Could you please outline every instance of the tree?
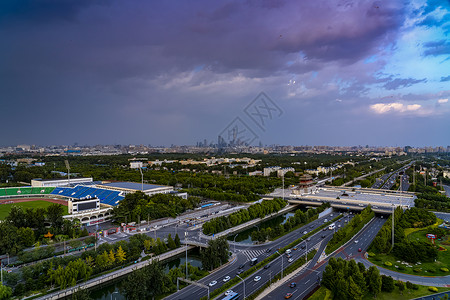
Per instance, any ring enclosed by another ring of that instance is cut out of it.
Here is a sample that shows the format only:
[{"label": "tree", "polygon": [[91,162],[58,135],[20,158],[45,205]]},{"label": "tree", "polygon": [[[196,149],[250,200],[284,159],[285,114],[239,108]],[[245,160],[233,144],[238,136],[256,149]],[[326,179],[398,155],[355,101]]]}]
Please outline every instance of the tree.
[{"label": "tree", "polygon": [[109,260],[110,264],[113,264],[115,261],[116,260],[115,255],[112,249],[111,249],[108,256],[109,256]]},{"label": "tree", "polygon": [[202,249],[201,254],[201,258],[204,270],[211,270],[215,268],[228,261],[229,255],[229,246],[228,242],[225,237],[221,237],[214,240],[209,240],[207,248]]},{"label": "tree", "polygon": [[176,245],[176,247],[180,247],[181,244],[180,239],[177,233],[174,240],[174,241]]},{"label": "tree", "polygon": [[83,289],[79,288],[75,293],[73,293],[70,299],[73,300],[91,300],[90,294],[89,290],[85,289]]},{"label": "tree", "polygon": [[18,234],[19,240],[22,245],[26,247],[32,247],[35,242],[35,237],[34,232],[31,228],[27,227],[23,227],[18,229]]},{"label": "tree", "polygon": [[403,292],[405,289],[405,285],[403,281],[399,281],[398,280],[397,285],[401,294],[403,294]]},{"label": "tree", "polygon": [[62,205],[54,203],[47,207],[46,214],[47,218],[51,225],[55,230],[59,230],[61,227],[63,223],[63,219],[62,217],[64,213],[64,208]]},{"label": "tree", "polygon": [[389,293],[393,291],[395,287],[393,278],[391,276],[381,275],[382,282],[382,286],[381,290]]},{"label": "tree", "polygon": [[11,255],[16,255],[20,248],[19,240],[17,232],[18,231],[17,227],[6,222],[1,222],[0,225],[0,253],[3,254],[9,253]]},{"label": "tree", "polygon": [[12,295],[12,290],[11,288],[0,283],[0,299],[9,299]]},{"label": "tree", "polygon": [[118,263],[123,263],[121,262],[125,261],[126,257],[126,253],[125,252],[122,248],[122,246],[119,246],[119,247],[116,252],[116,259]]},{"label": "tree", "polygon": [[177,247],[173,239],[172,238],[171,234],[168,235],[168,240],[167,244],[170,249],[175,249]]},{"label": "tree", "polygon": [[360,288],[354,281],[352,277],[350,277],[348,287],[348,293],[349,299],[354,300],[361,300],[363,295],[363,293]]},{"label": "tree", "polygon": [[367,271],[367,277],[366,275],[368,289],[375,297],[378,295],[381,290],[382,280],[378,270],[375,266],[371,266]]}]

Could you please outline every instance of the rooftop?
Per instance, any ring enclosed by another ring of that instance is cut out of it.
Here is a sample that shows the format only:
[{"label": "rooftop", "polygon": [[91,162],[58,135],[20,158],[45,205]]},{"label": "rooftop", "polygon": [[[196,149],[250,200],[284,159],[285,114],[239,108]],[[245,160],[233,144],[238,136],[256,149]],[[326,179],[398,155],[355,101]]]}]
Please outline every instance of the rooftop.
[{"label": "rooftop", "polygon": [[129,182],[113,182],[111,183],[105,183],[100,185],[102,186],[113,187],[125,189],[135,190],[139,190],[139,191],[143,188],[144,191],[149,190],[160,188],[167,188],[168,186],[159,185],[147,184],[143,184],[143,187],[141,183]]}]

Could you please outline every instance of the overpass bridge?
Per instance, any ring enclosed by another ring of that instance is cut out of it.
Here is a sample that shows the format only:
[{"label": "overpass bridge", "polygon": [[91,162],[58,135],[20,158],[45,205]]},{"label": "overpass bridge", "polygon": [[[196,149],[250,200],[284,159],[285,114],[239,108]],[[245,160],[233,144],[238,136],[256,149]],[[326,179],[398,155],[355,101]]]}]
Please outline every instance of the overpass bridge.
[{"label": "overpass bridge", "polygon": [[[416,198],[415,193],[390,190],[385,190],[365,188],[335,187],[325,186],[312,191],[312,193],[297,195],[292,194],[284,198],[291,204],[300,204],[314,206],[320,206],[322,203],[327,202],[334,208],[347,210],[360,211],[369,205],[371,205],[373,210],[378,213],[392,213],[393,209],[400,206],[406,209],[414,206],[414,201]],[[274,198],[272,197],[264,197],[267,198]]]}]

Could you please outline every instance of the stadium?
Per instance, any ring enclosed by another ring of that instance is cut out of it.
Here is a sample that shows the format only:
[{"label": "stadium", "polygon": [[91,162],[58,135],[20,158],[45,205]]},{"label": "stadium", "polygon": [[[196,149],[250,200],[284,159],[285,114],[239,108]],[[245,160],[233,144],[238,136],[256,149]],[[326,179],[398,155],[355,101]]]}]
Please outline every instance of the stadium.
[{"label": "stadium", "polygon": [[79,219],[83,225],[89,226],[108,221],[111,216],[111,210],[115,206],[124,198],[126,194],[141,191],[148,195],[153,195],[159,193],[174,193],[173,187],[160,185],[144,184],[129,182],[95,182],[90,178],[79,178],[75,180],[62,179],[58,180],[51,180],[33,179],[31,187],[0,188],[0,219],[4,218],[8,213],[12,203],[25,208],[50,205],[52,203],[57,203],[66,206],[68,214],[63,217],[70,220],[75,219]]}]

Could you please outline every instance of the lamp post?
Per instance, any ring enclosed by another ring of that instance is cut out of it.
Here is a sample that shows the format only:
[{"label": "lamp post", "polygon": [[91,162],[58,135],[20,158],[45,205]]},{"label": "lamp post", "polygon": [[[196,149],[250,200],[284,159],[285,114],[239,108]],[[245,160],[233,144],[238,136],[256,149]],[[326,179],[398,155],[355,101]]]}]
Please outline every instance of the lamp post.
[{"label": "lamp post", "polygon": [[236,244],[235,240],[238,235],[239,234],[236,234],[233,239],[234,245],[234,252],[236,252]]},{"label": "lamp post", "polygon": [[280,252],[276,251],[276,253],[277,253],[281,256],[282,260],[281,271],[281,280],[283,277],[283,271],[284,267],[283,266],[284,264],[283,263],[284,259],[282,254]]},{"label": "lamp post", "polygon": [[111,300],[113,299],[113,294],[117,293],[118,294],[120,292],[116,291],[112,293],[111,296]]},{"label": "lamp post", "polygon": [[188,277],[188,266],[187,251],[188,246],[187,241],[188,232],[186,230],[185,232],[185,237],[186,253],[186,262],[185,260],[186,266],[186,280]]},{"label": "lamp post", "polygon": [[395,206],[392,202],[392,249],[394,246],[394,220],[395,210],[394,208]]},{"label": "lamp post", "polygon": [[235,275],[239,278],[239,280],[240,278],[243,283],[243,287],[245,288],[243,288],[244,294],[244,300],[246,297],[245,286],[245,282],[239,275]]},{"label": "lamp post", "polygon": [[143,167],[139,168],[139,170],[141,174],[141,190],[143,193],[143,175],[142,168]]}]

